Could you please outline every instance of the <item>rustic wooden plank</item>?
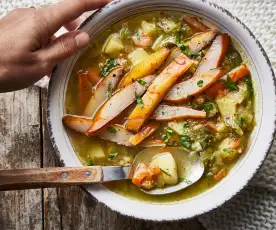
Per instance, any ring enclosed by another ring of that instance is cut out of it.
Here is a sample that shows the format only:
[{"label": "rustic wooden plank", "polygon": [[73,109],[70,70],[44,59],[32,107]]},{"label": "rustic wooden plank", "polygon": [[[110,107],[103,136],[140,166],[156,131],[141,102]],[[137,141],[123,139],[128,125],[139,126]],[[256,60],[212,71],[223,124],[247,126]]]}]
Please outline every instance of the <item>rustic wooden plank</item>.
[{"label": "rustic wooden plank", "polygon": [[[31,86],[30,88],[12,93],[0,94],[0,169],[21,168],[25,168],[40,167],[41,163],[40,116],[40,104],[39,89]],[[13,191],[5,192],[0,192],[0,229],[10,230],[11,229],[41,229],[42,225],[42,193],[40,188],[36,190]]]},{"label": "rustic wooden plank", "polygon": [[[164,230],[171,229],[178,230],[183,229],[204,230],[200,223],[195,219],[190,220],[164,223],[159,223],[148,221],[139,220],[121,215],[111,210],[102,204],[98,203],[92,199],[93,198],[80,188],[75,186],[76,187],[70,187],[55,189],[44,189],[44,226],[45,230],[52,229],[60,229],[73,230],[77,229],[81,230],[86,229],[105,230],[130,229],[135,230],[141,229]],[[43,131],[44,151],[43,163],[44,167],[55,166],[59,166],[60,164],[55,154],[49,139],[48,134],[45,129],[45,115],[44,116],[43,121],[44,133]],[[46,95],[44,92],[42,96],[43,102],[43,113],[45,114],[45,105]]]},{"label": "rustic wooden plank", "polygon": [[[62,229],[62,222],[60,213],[59,202],[59,198],[58,189],[54,188],[43,189],[43,219],[44,229],[51,230],[55,230]],[[43,145],[43,167],[54,167],[61,166],[59,160],[54,151],[50,140],[48,134],[47,130],[46,115],[46,103],[47,91],[43,88],[41,93],[42,115],[42,123]]]}]

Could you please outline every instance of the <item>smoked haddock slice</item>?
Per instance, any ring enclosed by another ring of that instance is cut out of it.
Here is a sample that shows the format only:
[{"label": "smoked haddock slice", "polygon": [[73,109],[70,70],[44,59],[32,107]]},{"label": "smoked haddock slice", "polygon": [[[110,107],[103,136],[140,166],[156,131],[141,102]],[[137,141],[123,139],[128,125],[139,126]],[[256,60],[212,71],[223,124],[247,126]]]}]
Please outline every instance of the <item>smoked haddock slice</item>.
[{"label": "smoked haddock slice", "polygon": [[142,98],[143,105],[139,104],[136,106],[130,115],[126,123],[126,129],[138,132],[143,125],[151,115],[155,109],[162,100],[169,90],[179,78],[181,76],[186,72],[188,68],[192,65],[193,61],[183,54],[180,54],[170,65],[161,72],[159,76],[157,76],[153,82],[149,87],[147,91]]},{"label": "smoked haddock slice", "polygon": [[160,121],[168,121],[181,119],[186,118],[206,118],[206,112],[192,109],[187,107],[181,106],[175,106],[163,105],[159,105],[157,109],[154,112],[151,118],[152,119]]},{"label": "smoked haddock slice", "polygon": [[93,119],[89,117],[84,117],[82,116],[72,115],[67,114],[63,116],[62,120],[65,125],[70,128],[78,132],[85,133],[90,126],[92,125],[93,121]]},{"label": "smoked haddock slice", "polygon": [[212,69],[217,68],[220,66],[224,58],[228,48],[230,42],[230,38],[228,34],[224,34],[220,35],[217,35],[211,46],[204,57],[203,58],[193,76],[198,76],[206,73]]},{"label": "smoked haddock slice", "polygon": [[213,39],[214,39],[217,34],[217,31],[215,30],[210,30],[202,33],[198,33],[191,37],[187,43],[184,43],[184,45],[188,45],[191,52],[193,53],[197,53],[199,52],[205,47],[209,44],[210,44]]},{"label": "smoked haddock slice", "polygon": [[124,110],[135,101],[137,96],[141,96],[146,90],[148,85],[152,82],[155,77],[154,75],[150,75],[150,76],[143,78],[143,80],[144,84],[142,85],[137,81],[123,88],[117,92],[99,109],[94,117],[93,122],[93,123],[89,129],[88,129],[86,134],[89,136],[93,134],[103,127],[120,114]]},{"label": "smoked haddock slice", "polygon": [[84,112],[84,116],[91,117],[93,117],[96,112],[103,103],[108,99],[109,95],[108,96],[108,91],[112,91],[110,93],[115,89],[123,72],[123,68],[122,67],[118,67],[113,70],[97,84],[93,93],[88,103]]},{"label": "smoked haddock slice", "polygon": [[133,67],[128,74],[125,75],[119,84],[119,88],[121,88],[127,85],[140,78],[144,77],[148,75],[154,74],[157,69],[159,69],[162,64],[163,64],[170,53],[170,49],[164,47],[164,48],[161,49],[152,54],[147,58],[142,61]]},{"label": "smoked haddock slice", "polygon": [[210,29],[199,20],[198,21],[197,17],[185,15],[184,17],[183,15],[183,20],[190,26],[196,30],[200,32],[204,32]]},{"label": "smoked haddock slice", "polygon": [[173,87],[169,92],[164,99],[165,101],[174,102],[179,102],[189,100],[191,96],[193,96],[201,93],[205,91],[208,87],[214,83],[221,77],[222,77],[225,71],[222,69],[218,68],[208,71],[207,73],[198,75],[189,79],[189,80],[181,82],[173,86]]}]

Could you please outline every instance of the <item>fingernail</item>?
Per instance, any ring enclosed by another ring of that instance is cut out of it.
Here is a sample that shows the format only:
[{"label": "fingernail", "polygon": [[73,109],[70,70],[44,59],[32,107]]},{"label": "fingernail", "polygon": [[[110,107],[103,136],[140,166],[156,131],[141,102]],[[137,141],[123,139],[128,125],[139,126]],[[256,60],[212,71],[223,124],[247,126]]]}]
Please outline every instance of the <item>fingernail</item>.
[{"label": "fingernail", "polygon": [[83,32],[79,33],[75,38],[76,42],[78,48],[82,48],[86,46],[89,42],[89,37],[87,33]]}]

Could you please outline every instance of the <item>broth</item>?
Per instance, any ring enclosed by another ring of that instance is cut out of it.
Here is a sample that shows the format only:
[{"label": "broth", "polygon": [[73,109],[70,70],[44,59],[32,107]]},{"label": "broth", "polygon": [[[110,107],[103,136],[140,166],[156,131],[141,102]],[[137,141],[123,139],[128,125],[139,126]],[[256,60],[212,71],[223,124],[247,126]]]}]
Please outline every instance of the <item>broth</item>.
[{"label": "broth", "polygon": [[[167,146],[175,146],[189,151],[191,160],[200,158],[205,168],[205,172],[203,176],[198,182],[183,190],[173,194],[158,196],[151,196],[140,191],[130,180],[104,183],[107,188],[121,195],[146,202],[164,203],[169,202],[175,202],[195,196],[212,187],[226,175],[247,149],[248,139],[254,127],[254,97],[250,74],[247,74],[236,82],[230,79],[229,74],[224,77],[223,84],[227,88],[219,91],[217,96],[212,99],[204,92],[193,97],[182,95],[191,99],[182,102],[172,103],[172,105],[183,106],[206,112],[206,118],[186,118],[169,121],[160,121],[161,125],[147,140],[164,140]],[[80,94],[80,80],[79,75],[87,72],[92,67],[101,70],[111,58],[123,65],[123,75],[129,72],[134,66],[128,55],[137,49],[133,39],[138,39],[138,44],[142,40],[139,33],[143,21],[156,26],[152,36],[153,44],[143,49],[148,56],[166,46],[172,49],[179,40],[185,45],[186,40],[199,32],[183,19],[183,14],[167,11],[133,16],[116,23],[90,43],[88,48],[75,65],[70,78],[66,95],[65,108],[66,113],[82,116],[91,94],[93,83],[86,84],[85,93]],[[125,146],[94,136],[89,137],[76,131],[68,129],[68,134],[75,151],[83,165],[124,165],[132,163],[136,154],[146,148],[139,146]],[[240,55],[230,43],[226,53],[220,65],[226,73],[242,65],[242,60]],[[191,54],[187,47],[176,44],[182,52],[200,64],[212,44],[211,42],[201,51],[195,54]],[[117,33],[124,47],[119,51],[106,53],[109,45],[106,41],[113,33]],[[117,124],[124,125],[134,108],[139,106],[134,102],[108,124]],[[192,65],[182,77],[184,81],[189,80],[198,67]],[[163,36],[163,46],[152,48],[161,36]],[[223,82],[220,78],[214,84]],[[158,75],[162,70],[155,71]],[[173,43],[169,40],[173,38]],[[166,105],[171,105],[169,101]]]}]

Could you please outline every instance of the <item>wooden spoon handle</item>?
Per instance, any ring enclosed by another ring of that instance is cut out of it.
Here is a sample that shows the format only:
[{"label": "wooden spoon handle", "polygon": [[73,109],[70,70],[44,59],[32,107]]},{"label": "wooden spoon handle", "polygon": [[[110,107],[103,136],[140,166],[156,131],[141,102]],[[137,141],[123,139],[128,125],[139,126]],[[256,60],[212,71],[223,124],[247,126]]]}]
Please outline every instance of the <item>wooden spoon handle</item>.
[{"label": "wooden spoon handle", "polygon": [[73,185],[82,185],[94,183],[98,183],[102,182],[103,174],[101,166],[92,166],[88,167],[71,167],[49,168],[26,169],[4,170],[0,170],[0,191],[6,190],[29,189],[51,187],[55,187]]}]

